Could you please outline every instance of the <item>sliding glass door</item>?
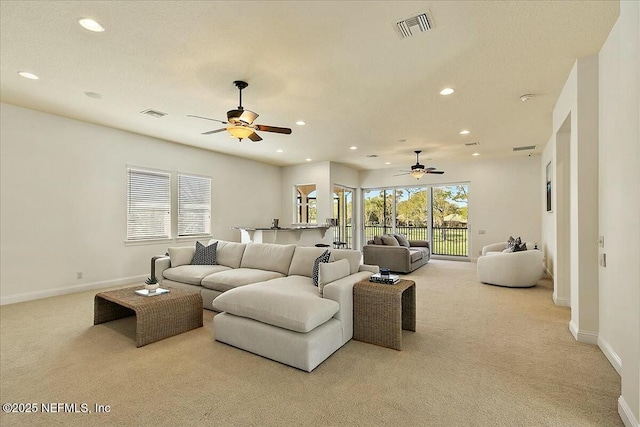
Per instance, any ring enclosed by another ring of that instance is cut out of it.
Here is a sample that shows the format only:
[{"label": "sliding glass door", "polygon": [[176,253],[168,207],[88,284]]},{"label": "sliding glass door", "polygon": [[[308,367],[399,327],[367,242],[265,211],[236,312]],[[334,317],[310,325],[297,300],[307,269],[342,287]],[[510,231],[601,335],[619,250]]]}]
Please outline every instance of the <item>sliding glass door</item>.
[{"label": "sliding glass door", "polygon": [[354,189],[336,185],[334,188],[334,195],[333,216],[337,221],[337,225],[334,229],[334,241],[338,246],[346,248],[353,248],[353,220],[353,201]]},{"label": "sliding glass door", "polygon": [[432,199],[432,236],[431,243],[432,255],[439,255],[469,257],[468,232],[468,185],[464,184],[462,185],[433,186],[431,189]]},{"label": "sliding glass door", "polygon": [[374,236],[391,233],[393,232],[393,204],[392,189],[368,189],[363,191],[364,201],[363,209],[364,215],[364,241],[372,240]]},{"label": "sliding glass door", "polygon": [[468,205],[467,200],[468,184],[458,184],[456,185],[404,187],[370,189],[363,189],[364,237],[364,244],[377,235],[396,233],[406,235],[409,240],[431,240],[432,255],[460,257],[468,257]]}]

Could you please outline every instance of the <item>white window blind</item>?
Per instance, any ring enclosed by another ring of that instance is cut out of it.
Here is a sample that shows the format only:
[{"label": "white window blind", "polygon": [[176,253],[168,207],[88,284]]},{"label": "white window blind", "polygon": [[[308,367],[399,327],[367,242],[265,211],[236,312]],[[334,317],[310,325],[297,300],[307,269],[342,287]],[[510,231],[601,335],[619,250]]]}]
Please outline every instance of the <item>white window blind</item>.
[{"label": "white window blind", "polygon": [[142,240],[170,238],[171,234],[171,178],[170,173],[128,168],[127,191],[127,240]]},{"label": "white window blind", "polygon": [[178,236],[210,235],[211,226],[211,178],[207,177],[178,174]]}]

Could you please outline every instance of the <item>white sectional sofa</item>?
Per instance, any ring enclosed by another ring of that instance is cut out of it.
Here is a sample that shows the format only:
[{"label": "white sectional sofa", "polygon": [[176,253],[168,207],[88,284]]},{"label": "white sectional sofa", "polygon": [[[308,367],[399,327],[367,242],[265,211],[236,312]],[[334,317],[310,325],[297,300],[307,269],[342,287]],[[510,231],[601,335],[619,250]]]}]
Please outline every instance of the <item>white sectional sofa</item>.
[{"label": "white sectional sofa", "polygon": [[170,256],[157,259],[155,263],[155,275],[163,285],[194,289],[201,293],[205,308],[221,312],[214,317],[214,335],[216,340],[309,372],[353,337],[353,285],[378,271],[378,266],[360,265],[361,255],[360,251],[332,249],[330,262],[319,265],[319,287],[313,284],[314,261],[327,249],[323,248],[257,243],[237,243],[213,239],[209,244],[217,241],[216,265],[190,265],[189,252],[193,258],[194,248],[169,248]]}]

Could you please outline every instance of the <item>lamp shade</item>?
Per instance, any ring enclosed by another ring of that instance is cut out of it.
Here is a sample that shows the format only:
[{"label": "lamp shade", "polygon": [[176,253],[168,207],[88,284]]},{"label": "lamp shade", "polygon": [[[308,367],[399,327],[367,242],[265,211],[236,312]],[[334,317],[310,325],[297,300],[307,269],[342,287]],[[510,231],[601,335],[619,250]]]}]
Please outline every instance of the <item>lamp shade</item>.
[{"label": "lamp shade", "polygon": [[410,174],[411,176],[417,179],[419,179],[424,176],[426,172],[422,169],[415,169],[410,172]]},{"label": "lamp shade", "polygon": [[227,129],[231,136],[235,138],[242,139],[249,137],[254,131],[253,129],[248,127],[242,126],[229,126]]}]

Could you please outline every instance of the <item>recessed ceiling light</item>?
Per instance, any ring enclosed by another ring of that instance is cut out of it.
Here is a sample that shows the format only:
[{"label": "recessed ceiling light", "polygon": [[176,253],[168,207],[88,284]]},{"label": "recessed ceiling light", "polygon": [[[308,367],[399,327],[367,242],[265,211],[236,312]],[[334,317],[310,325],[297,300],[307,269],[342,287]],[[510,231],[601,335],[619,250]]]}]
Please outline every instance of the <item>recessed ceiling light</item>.
[{"label": "recessed ceiling light", "polygon": [[481,154],[477,152],[476,152],[471,155],[473,156],[478,156]]},{"label": "recessed ceiling light", "polygon": [[40,78],[36,75],[28,72],[22,71],[17,73],[21,76],[21,77],[33,80],[36,80]]},{"label": "recessed ceiling light", "polygon": [[276,150],[277,153],[281,153],[284,151],[281,149]]},{"label": "recessed ceiling light", "polygon": [[390,162],[385,162],[385,165],[389,165],[392,163]]},{"label": "recessed ceiling light", "polygon": [[297,121],[296,120],[296,125],[302,126],[306,124],[307,123],[301,120]]},{"label": "recessed ceiling light", "polygon": [[103,32],[106,30],[105,29],[101,24],[94,20],[89,18],[82,18],[78,20],[78,21],[81,26],[86,29],[93,32]]},{"label": "recessed ceiling light", "polygon": [[468,130],[463,130],[459,132],[462,135],[466,135],[470,133],[470,131]]},{"label": "recessed ceiling light", "polygon": [[313,160],[311,158],[307,158],[306,157],[305,161],[309,162]]},{"label": "recessed ceiling light", "polygon": [[352,146],[351,145],[350,150],[357,150],[357,147],[356,146]]},{"label": "recessed ceiling light", "polygon": [[439,92],[441,93],[439,94],[444,95],[449,95],[453,93],[454,93],[454,89],[450,88],[445,88]]}]

